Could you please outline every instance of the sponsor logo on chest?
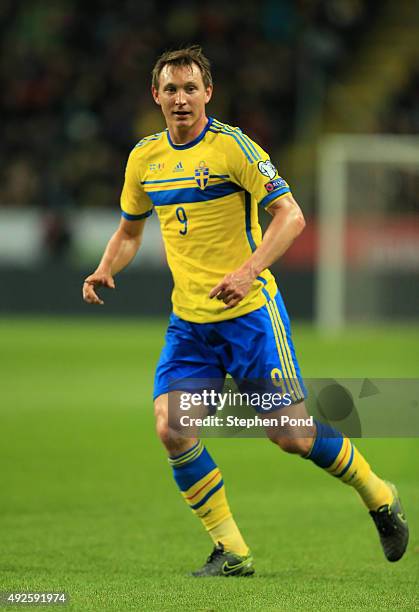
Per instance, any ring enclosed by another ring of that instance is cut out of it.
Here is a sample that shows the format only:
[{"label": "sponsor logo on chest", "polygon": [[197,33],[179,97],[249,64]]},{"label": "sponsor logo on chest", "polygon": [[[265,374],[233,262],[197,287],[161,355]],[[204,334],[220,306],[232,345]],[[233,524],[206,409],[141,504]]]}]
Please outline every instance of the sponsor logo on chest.
[{"label": "sponsor logo on chest", "polygon": [[174,167],[172,171],[173,171],[173,173],[183,172],[184,170],[183,166],[181,161],[179,161]]}]

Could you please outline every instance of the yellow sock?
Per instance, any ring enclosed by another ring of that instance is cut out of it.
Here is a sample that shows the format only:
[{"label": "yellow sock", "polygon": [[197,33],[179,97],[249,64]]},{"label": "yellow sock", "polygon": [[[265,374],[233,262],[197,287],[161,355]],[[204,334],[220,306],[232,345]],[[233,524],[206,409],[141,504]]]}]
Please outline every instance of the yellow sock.
[{"label": "yellow sock", "polygon": [[221,542],[226,550],[242,555],[246,555],[249,549],[245,543],[234,520],[226,497],[225,488],[221,472],[200,440],[195,445],[180,455],[168,459],[173,470],[174,476],[184,499],[195,515],[199,518],[215,544]]},{"label": "yellow sock", "polygon": [[365,483],[359,483],[356,489],[365,504],[369,510],[376,510],[381,506],[387,504],[391,504],[394,496],[389,486],[373,472],[371,470],[369,476],[366,478]]},{"label": "yellow sock", "polygon": [[338,455],[335,460],[326,470],[333,475],[337,477],[343,482],[355,488],[363,501],[369,510],[377,510],[381,505],[390,504],[393,500],[393,494],[389,486],[380,478],[373,473],[369,464],[348,438],[344,437],[342,447]]},{"label": "yellow sock", "polygon": [[244,540],[233,518],[231,516],[215,527],[209,530],[209,534],[216,545],[220,541],[223,545],[225,550],[228,551],[233,552],[241,556],[245,556],[249,553],[249,549]]}]

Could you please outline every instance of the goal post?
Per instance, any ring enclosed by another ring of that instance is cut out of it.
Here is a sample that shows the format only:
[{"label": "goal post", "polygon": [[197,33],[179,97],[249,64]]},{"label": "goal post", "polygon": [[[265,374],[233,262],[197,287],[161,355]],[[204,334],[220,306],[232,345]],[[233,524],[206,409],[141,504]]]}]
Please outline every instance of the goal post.
[{"label": "goal post", "polygon": [[[331,333],[339,331],[349,322],[376,322],[394,314],[394,321],[419,315],[419,137],[390,135],[345,135],[335,134],[323,137],[318,150],[318,245],[316,295],[316,322],[321,331]],[[400,285],[408,288],[406,299],[417,298],[416,311],[407,304],[392,311],[385,296],[400,290]],[[413,281],[418,290],[414,292]]]}]

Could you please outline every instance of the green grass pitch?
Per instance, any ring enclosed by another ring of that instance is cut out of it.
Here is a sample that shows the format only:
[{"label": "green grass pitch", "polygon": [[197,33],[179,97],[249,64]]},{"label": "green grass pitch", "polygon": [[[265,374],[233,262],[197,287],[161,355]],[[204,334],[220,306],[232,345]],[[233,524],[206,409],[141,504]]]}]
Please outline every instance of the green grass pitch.
[{"label": "green grass pitch", "polygon": [[[222,469],[233,512],[254,554],[258,576],[250,579],[193,579],[187,574],[202,563],[212,547],[209,539],[179,496],[154,430],[151,402],[153,371],[163,340],[166,322],[150,320],[26,320],[0,319],[1,380],[0,393],[1,440],[0,445],[0,590],[67,591],[71,598],[70,610],[313,610],[418,609],[417,588],[419,572],[419,528],[418,439],[358,440],[357,444],[377,472],[398,484],[410,522],[412,538],[404,560],[392,565],[384,559],[373,524],[354,492],[306,462],[282,453],[264,439],[210,439],[207,446]],[[418,377],[419,328],[355,329],[336,340],[322,341],[310,327],[295,325],[294,335],[300,362],[306,376],[377,377]]]}]

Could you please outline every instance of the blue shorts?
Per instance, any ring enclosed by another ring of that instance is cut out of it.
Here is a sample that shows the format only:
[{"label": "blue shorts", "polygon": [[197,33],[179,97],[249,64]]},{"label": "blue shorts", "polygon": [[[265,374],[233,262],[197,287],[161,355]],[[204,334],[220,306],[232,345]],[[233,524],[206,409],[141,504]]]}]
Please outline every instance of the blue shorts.
[{"label": "blue shorts", "polygon": [[[194,380],[198,381],[195,388],[202,386],[202,381],[219,381],[221,388],[227,373],[234,379],[242,391],[244,381],[249,381],[253,387],[257,380],[264,389],[281,387],[282,392],[291,393],[292,403],[297,403],[307,396],[292,340],[289,318],[279,290],[275,297],[264,306],[243,316],[215,323],[194,323],[183,320],[172,313],[165,338],[166,342],[161,354],[155,376],[153,399],[174,389],[185,391],[192,390],[190,382]],[[185,380],[189,382],[189,387],[185,387]]]}]

